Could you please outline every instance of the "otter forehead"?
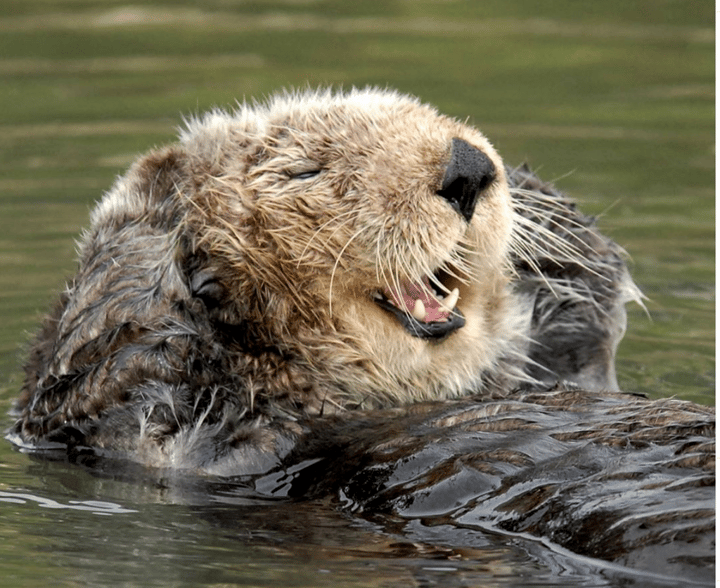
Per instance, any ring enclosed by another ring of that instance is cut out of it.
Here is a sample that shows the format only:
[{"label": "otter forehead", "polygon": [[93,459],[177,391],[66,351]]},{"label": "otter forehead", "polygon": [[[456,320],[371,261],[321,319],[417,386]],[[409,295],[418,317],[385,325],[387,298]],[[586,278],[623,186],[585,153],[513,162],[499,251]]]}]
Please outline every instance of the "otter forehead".
[{"label": "otter forehead", "polygon": [[[370,119],[382,113],[396,112],[403,109],[418,108],[437,114],[433,108],[423,105],[415,98],[392,91],[366,88],[361,90],[355,89],[346,94],[332,92],[330,89],[304,92],[287,92],[275,95],[265,102],[243,103],[232,114],[216,109],[196,118],[191,118],[186,121],[187,127],[181,134],[181,142],[189,143],[199,139],[205,141],[208,134],[226,135],[232,130],[261,135],[268,132],[276,125],[299,119],[308,120],[319,117],[323,118],[343,110],[351,110],[356,117],[364,115]],[[344,119],[336,121],[339,126],[348,122]]]},{"label": "otter forehead", "polygon": [[186,120],[186,129],[181,131],[180,142],[192,153],[204,160],[218,161],[227,156],[228,150],[239,154],[238,146],[262,146],[264,154],[271,155],[273,143],[281,137],[285,140],[280,147],[285,150],[284,155],[290,156],[287,150],[291,142],[309,152],[332,151],[357,155],[359,151],[366,155],[369,148],[386,155],[389,149],[401,152],[404,159],[418,155],[427,157],[427,151],[434,148],[447,158],[450,152],[449,138],[456,135],[483,150],[501,168],[501,162],[491,145],[480,132],[438,112],[434,107],[422,103],[414,97],[387,90],[367,88],[351,90],[347,93],[336,93],[330,90],[279,93],[263,103],[243,104],[232,113],[216,109],[200,117]]}]

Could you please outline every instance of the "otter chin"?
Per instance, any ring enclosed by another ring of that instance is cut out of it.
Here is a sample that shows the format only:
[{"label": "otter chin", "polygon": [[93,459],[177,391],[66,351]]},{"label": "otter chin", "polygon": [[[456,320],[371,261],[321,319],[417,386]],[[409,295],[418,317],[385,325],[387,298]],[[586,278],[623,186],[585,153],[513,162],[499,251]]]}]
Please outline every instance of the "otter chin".
[{"label": "otter chin", "polygon": [[26,447],[90,447],[152,465],[206,470],[231,454],[238,471],[252,470],[258,455],[282,456],[303,418],[470,395],[485,396],[566,380],[594,389],[616,389],[613,354],[625,328],[624,303],[640,296],[627,272],[621,249],[598,232],[571,202],[523,168],[508,168],[482,132],[406,95],[368,87],[343,93],[325,90],[278,94],[263,104],[241,105],[234,113],[217,110],[187,121],[177,143],[141,156],[101,199],[79,246],[79,269],[55,304],[31,348],[11,439]]}]

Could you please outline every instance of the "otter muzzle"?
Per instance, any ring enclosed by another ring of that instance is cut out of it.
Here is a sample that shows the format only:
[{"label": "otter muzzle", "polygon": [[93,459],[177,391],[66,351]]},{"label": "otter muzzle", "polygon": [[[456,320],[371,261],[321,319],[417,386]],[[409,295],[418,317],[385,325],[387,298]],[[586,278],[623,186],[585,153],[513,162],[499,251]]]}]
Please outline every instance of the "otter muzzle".
[{"label": "otter muzzle", "polygon": [[436,193],[449,202],[451,206],[469,222],[473,216],[479,195],[492,183],[496,176],[496,168],[492,161],[481,151],[462,139],[453,138],[451,159],[446,170],[441,187]]}]

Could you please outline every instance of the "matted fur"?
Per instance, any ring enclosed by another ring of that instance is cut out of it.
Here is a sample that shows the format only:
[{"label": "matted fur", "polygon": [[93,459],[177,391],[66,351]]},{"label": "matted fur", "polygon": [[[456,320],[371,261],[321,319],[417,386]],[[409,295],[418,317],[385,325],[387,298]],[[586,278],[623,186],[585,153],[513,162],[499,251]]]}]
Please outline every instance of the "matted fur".
[{"label": "matted fur", "polygon": [[[626,585],[612,576],[624,576],[628,586],[715,586],[715,409],[676,399],[652,400],[624,393],[562,389],[518,392],[496,398],[451,400],[360,414],[349,420],[338,414],[314,419],[306,441],[283,465],[256,483],[256,487],[291,496],[337,496],[345,509],[397,534],[406,534],[419,544],[455,547],[458,560],[474,545],[486,546],[486,533],[501,534],[510,545],[536,536],[549,551],[540,553],[541,564],[557,565],[549,550],[563,553],[563,549],[618,565],[604,571],[601,585]],[[584,565],[579,565],[584,583],[592,575]],[[289,468],[288,464],[306,464],[305,468]],[[570,566],[568,576],[580,575]]]},{"label": "matted fur", "polygon": [[[482,133],[404,94],[367,88],[343,93],[325,91],[279,94],[265,104],[241,105],[235,113],[216,111],[189,121],[176,144],[141,157],[97,205],[79,248],[79,270],[52,311],[31,350],[12,440],[24,445],[88,447],[155,466],[215,470],[255,471],[287,452],[297,431],[296,418],[356,408],[372,409],[470,394],[488,394],[560,379],[573,380],[589,388],[615,388],[614,352],[625,326],[624,302],[640,297],[626,270],[619,247],[597,233],[575,206],[525,169],[509,170]],[[377,294],[429,279],[439,291],[458,288],[465,325],[440,342],[412,336],[397,318],[376,303]],[[453,139],[461,139],[491,161],[496,171],[467,221],[438,193],[452,154]]]}]

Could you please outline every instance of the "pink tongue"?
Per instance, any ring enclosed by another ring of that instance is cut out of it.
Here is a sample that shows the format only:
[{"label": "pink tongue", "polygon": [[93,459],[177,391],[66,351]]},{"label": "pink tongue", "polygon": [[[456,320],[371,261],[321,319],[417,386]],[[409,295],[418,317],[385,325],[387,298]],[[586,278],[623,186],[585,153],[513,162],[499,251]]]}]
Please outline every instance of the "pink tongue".
[{"label": "pink tongue", "polygon": [[425,307],[426,315],[423,321],[424,323],[447,321],[450,313],[440,309],[440,303],[435,297],[430,294],[432,291],[427,277],[424,277],[420,284],[408,281],[403,282],[400,286],[400,291],[394,288],[385,290],[385,294],[392,303],[402,310],[412,313],[416,300],[421,300]]}]

